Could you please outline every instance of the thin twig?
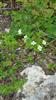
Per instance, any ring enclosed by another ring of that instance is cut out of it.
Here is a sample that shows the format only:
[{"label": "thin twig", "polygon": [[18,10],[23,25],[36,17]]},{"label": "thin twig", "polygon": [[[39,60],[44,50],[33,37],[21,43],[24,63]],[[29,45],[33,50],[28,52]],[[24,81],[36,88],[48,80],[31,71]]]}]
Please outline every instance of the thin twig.
[{"label": "thin twig", "polygon": [[0,8],[0,11],[4,11],[9,10],[7,11],[15,10],[19,10],[21,8],[17,7],[19,8]]}]

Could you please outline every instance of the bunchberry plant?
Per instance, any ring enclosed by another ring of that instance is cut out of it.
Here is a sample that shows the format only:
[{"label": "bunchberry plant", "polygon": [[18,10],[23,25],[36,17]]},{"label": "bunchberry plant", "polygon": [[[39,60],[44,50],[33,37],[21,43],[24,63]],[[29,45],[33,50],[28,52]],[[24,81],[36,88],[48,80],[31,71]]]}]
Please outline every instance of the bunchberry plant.
[{"label": "bunchberry plant", "polygon": [[[22,4],[22,8],[20,10],[16,11],[7,11],[3,12],[4,15],[9,16],[10,13],[11,19],[12,19],[11,24],[9,28],[5,28],[5,32],[4,33],[0,32],[0,94],[6,95],[15,92],[17,92],[18,88],[21,88],[26,81],[24,78],[20,77],[20,73],[24,68],[24,66],[25,62],[33,64],[35,63],[35,57],[37,62],[38,62],[37,58],[38,58],[37,54],[41,56],[41,65],[45,59],[47,48],[50,50],[51,49],[52,49],[55,53],[52,54],[56,54],[56,48],[53,50],[53,49],[53,45],[51,45],[54,41],[54,45],[55,45],[56,45],[55,41],[56,39],[56,0],[16,0],[16,2],[20,2]],[[47,65],[49,70],[52,70],[56,68],[56,64],[52,63],[50,63]],[[1,0],[0,3],[0,8],[7,6],[5,5],[7,4],[2,4]],[[50,45],[52,47],[52,48],[49,48]],[[47,53],[48,54],[49,50]]]}]

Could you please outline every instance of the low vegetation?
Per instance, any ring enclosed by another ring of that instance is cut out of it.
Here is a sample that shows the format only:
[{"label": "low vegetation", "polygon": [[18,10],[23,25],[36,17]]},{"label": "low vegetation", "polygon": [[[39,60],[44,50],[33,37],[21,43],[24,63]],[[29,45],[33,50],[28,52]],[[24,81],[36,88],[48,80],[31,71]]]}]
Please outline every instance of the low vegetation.
[{"label": "low vegetation", "polygon": [[[17,0],[18,3],[21,2],[22,6],[20,10],[14,11],[6,11],[1,13],[5,16],[11,16],[12,21],[10,26],[9,28],[5,28],[5,32],[4,33],[0,32],[0,94],[6,95],[12,93],[12,92],[16,92],[19,88],[21,88],[26,81],[23,76],[23,78],[22,78],[19,73],[24,69],[24,65],[25,63],[29,63],[34,64],[36,62],[40,65],[44,64],[43,63],[43,61],[47,60],[47,70],[55,71],[56,69],[56,62],[55,64],[56,56],[56,37],[56,1],[54,0],[22,0]],[[0,6],[1,8],[4,7],[4,3],[3,5],[0,1]],[[51,56],[51,61],[50,59]],[[46,66],[46,61],[45,64]]]}]

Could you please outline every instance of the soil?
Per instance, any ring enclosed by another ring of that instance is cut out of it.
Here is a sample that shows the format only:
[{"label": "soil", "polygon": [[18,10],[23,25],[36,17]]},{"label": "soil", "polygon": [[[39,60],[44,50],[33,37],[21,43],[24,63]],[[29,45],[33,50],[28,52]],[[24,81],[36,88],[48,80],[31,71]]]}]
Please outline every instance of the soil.
[{"label": "soil", "polygon": [[9,28],[10,26],[11,20],[11,16],[6,16],[0,15],[0,32],[5,32],[5,28]]}]

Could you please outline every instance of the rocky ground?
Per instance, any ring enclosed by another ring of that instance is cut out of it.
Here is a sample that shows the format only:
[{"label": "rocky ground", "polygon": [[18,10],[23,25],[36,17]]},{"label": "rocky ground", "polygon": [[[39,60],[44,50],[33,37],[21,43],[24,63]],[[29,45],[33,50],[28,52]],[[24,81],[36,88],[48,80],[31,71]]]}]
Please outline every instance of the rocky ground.
[{"label": "rocky ground", "polygon": [[21,74],[22,75],[26,75],[27,82],[26,83],[23,87],[23,89],[17,92],[16,96],[13,96],[15,97],[11,100],[56,100],[56,72],[55,74],[51,76],[52,75],[45,75],[45,73],[42,69],[42,68],[38,66],[32,65],[32,67],[29,67],[24,70]]},{"label": "rocky ground", "polygon": [[40,66],[32,65],[33,66],[29,66],[23,70],[20,74],[26,78],[27,80],[27,81],[24,86],[23,86],[21,90],[18,90],[18,92],[10,97],[9,99],[9,97],[5,98],[4,98],[0,96],[0,100],[56,100],[56,73],[53,75],[46,75],[45,73]]}]

